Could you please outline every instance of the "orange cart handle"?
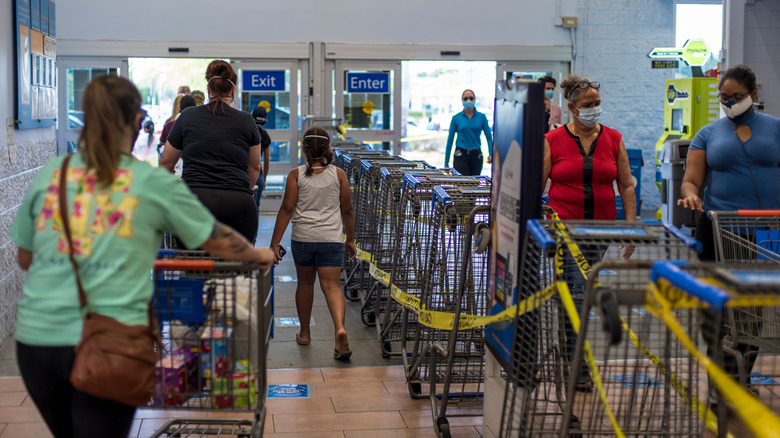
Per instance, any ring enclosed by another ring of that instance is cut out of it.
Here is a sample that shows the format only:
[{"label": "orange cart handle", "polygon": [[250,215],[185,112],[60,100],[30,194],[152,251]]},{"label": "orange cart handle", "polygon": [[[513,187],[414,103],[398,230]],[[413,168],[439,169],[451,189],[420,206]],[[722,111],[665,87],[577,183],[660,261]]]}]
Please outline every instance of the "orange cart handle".
[{"label": "orange cart handle", "polygon": [[198,260],[176,259],[163,259],[161,260],[156,260],[154,264],[154,270],[175,271],[214,271],[214,260]]},{"label": "orange cart handle", "polygon": [[767,217],[780,216],[780,210],[738,210],[738,216],[750,216]]}]

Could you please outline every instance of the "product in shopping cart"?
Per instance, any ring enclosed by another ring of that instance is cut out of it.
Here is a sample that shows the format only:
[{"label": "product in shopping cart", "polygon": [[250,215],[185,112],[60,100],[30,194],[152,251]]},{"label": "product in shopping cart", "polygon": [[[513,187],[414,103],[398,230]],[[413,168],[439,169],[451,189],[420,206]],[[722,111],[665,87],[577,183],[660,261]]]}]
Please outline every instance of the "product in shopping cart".
[{"label": "product in shopping cart", "polygon": [[207,379],[214,377],[219,377],[231,372],[232,344],[233,328],[221,326],[208,326],[203,332],[201,336],[200,361],[203,372],[203,377]]},{"label": "product in shopping cart", "polygon": [[199,375],[200,366],[199,353],[188,348],[175,350],[170,354],[161,359],[156,366],[156,390],[152,401],[152,405],[181,406],[192,397],[200,394],[202,390]]}]

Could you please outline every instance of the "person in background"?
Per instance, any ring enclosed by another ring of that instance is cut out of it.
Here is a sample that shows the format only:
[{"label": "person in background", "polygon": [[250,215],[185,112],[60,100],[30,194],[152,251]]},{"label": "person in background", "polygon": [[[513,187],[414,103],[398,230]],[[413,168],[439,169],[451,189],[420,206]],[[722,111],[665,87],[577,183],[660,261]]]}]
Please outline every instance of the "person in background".
[{"label": "person in background", "polygon": [[349,182],[343,170],[331,164],[334,156],[327,131],[319,127],[312,127],[305,132],[302,142],[302,151],[308,162],[290,171],[287,178],[284,196],[277,218],[270,246],[276,255],[277,260],[281,260],[279,245],[289,222],[293,223],[291,247],[298,278],[296,293],[296,303],[301,329],[295,338],[299,345],[309,345],[311,338],[310,321],[313,303],[314,283],[318,277],[333,320],[335,331],[335,343],[334,360],[350,360],[352,352],[349,348],[348,336],[345,327],[345,299],[340,287],[340,274],[343,263],[345,248],[351,260],[357,255],[354,240],[354,213],[350,198]]},{"label": "person in background", "polygon": [[[631,176],[628,158],[622,136],[619,132],[598,123],[601,113],[600,84],[582,76],[572,75],[564,78],[561,85],[570,112],[574,118],[572,122],[545,134],[543,168],[543,183],[550,179],[549,204],[562,220],[615,220],[617,211],[613,185],[616,181],[627,221],[636,221],[636,204],[633,180]],[[579,310],[585,291],[585,281],[571,253],[566,249],[564,256],[564,275]],[[608,247],[601,245],[579,245],[582,252],[590,267],[601,260]],[[567,318],[565,326],[567,356],[571,359],[576,345],[576,334]],[[587,391],[594,385],[584,362],[578,377],[577,389]],[[623,259],[628,259],[634,251],[634,246],[621,246]]]},{"label": "person in background", "polygon": [[[82,268],[80,275],[92,310],[130,325],[148,324],[148,306],[154,289],[150,274],[164,232],[174,233],[190,248],[200,248],[220,257],[259,264],[259,268],[270,268],[274,260],[274,254],[267,248],[255,248],[229,227],[218,222],[197,200],[182,182],[165,171],[133,158],[130,153],[146,113],[141,108],[141,95],[129,80],[115,76],[101,76],[90,82],[83,94],[84,124],[80,135],[78,152],[71,156],[66,184],[67,203],[74,240],[74,254]],[[74,271],[70,263],[59,211],[59,171],[65,156],[58,156],[49,160],[35,176],[20,206],[9,234],[18,247],[18,265],[27,272],[18,309],[15,337],[18,366],[26,388],[54,437],[127,437],[132,425],[135,407],[100,399],[74,389],[69,380],[75,355],[74,348],[81,338],[83,324]]]},{"label": "person in background", "polygon": [[[734,211],[744,209],[780,209],[780,119],[757,112],[753,104],[757,98],[758,87],[755,73],[746,65],[736,65],[729,68],[721,75],[718,86],[720,104],[726,116],[702,128],[695,136],[689,147],[685,172],[681,188],[681,199],[677,200],[678,205],[700,212],[695,231],[695,239],[702,243],[701,260],[716,261],[714,236],[712,222],[706,213],[710,211]],[[717,344],[724,335],[725,327],[719,324],[722,315],[707,308],[703,313],[704,319],[702,332],[708,345],[707,352],[711,358],[719,350]],[[743,357],[746,376],[750,375],[759,352],[759,347],[739,342],[736,351]],[[732,354],[723,354],[724,370],[739,381],[738,362]],[[760,324],[748,327],[749,331],[761,331]],[[711,387],[711,397],[716,398],[718,393]],[[761,333],[748,333],[757,337]],[[703,199],[699,196],[703,188]]]},{"label": "person in background", "polygon": [[197,105],[195,97],[188,95],[183,95],[179,101],[179,109],[178,113],[174,119],[166,123],[164,126],[160,136],[160,145],[157,151],[161,153],[162,148],[167,140],[169,134],[175,122],[183,111],[187,108]]},{"label": "person in background", "polygon": [[176,120],[177,117],[180,112],[180,101],[183,96],[186,96],[183,94],[179,94],[177,95],[176,95],[173,102],[172,113],[170,117],[165,121],[166,125],[169,122]]},{"label": "person in background", "polygon": [[551,103],[550,115],[550,119],[549,123],[552,125],[561,125],[562,110],[560,106],[553,101],[554,97],[554,92],[556,85],[557,81],[553,77],[549,76],[545,76],[538,79],[538,82],[543,83],[545,88],[545,95],[550,99]]},{"label": "person in background", "polygon": [[132,150],[133,155],[140,160],[143,161],[150,159],[152,165],[156,165],[156,161],[155,154],[150,154],[153,145],[156,144],[155,139],[156,132],[155,131],[155,126],[153,120],[147,115],[142,123],[142,135],[139,135],[134,144]]},{"label": "person in background", "polygon": [[483,154],[481,150],[480,134],[484,132],[487,141],[489,153],[487,163],[492,163],[492,133],[486,116],[475,109],[475,94],[471,89],[465,89],[462,94],[463,111],[454,115],[451,121],[445,150],[444,167],[448,167],[454,139],[457,133],[456,147],[453,160],[453,168],[464,175],[480,175],[483,167]]},{"label": "person in background", "polygon": [[182,94],[187,95],[191,94],[191,90],[189,86],[185,85],[181,85],[178,89],[177,94]]},{"label": "person in background", "polygon": [[261,151],[263,163],[262,170],[256,182],[257,190],[255,197],[256,204],[259,214],[259,208],[262,194],[270,167],[270,151],[271,139],[268,133],[263,127],[267,121],[267,112],[265,108],[259,105],[252,111],[252,115],[260,132],[261,140]]},{"label": "person in background", "polygon": [[197,105],[201,105],[205,104],[205,94],[200,90],[193,90],[191,94],[195,99]]},{"label": "person in background", "polygon": [[255,122],[250,114],[231,108],[230,103],[235,99],[237,75],[232,66],[224,60],[215,60],[210,63],[205,73],[208,84],[209,101],[208,105],[189,107],[179,118],[173,126],[166,142],[159,165],[172,171],[179,158],[184,160],[182,178],[197,197],[220,221],[234,228],[250,241],[254,242],[258,227],[258,217],[252,189],[260,171],[260,135]]}]

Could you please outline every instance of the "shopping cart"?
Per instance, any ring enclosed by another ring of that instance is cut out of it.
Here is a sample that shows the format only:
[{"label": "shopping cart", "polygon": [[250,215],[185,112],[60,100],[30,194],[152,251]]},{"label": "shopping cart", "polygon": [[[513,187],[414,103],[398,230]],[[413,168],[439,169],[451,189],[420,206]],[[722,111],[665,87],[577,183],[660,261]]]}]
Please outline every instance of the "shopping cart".
[{"label": "shopping cart", "polygon": [[[435,186],[454,186],[466,188],[490,188],[490,179],[485,177],[427,175],[414,173],[405,175],[399,207],[399,218],[396,233],[389,287],[391,291],[399,290],[409,297],[419,300],[427,280],[424,274],[432,241],[431,230],[434,224],[432,220],[433,210],[433,191]],[[401,314],[398,318],[401,323],[400,348],[407,374],[410,396],[421,397],[421,383],[429,381],[427,361],[419,361],[421,348],[412,347],[416,340],[416,312],[420,310],[404,303],[400,310]],[[419,362],[426,364],[412,369],[412,365]]]},{"label": "shopping cart", "polygon": [[401,354],[397,344],[400,340],[402,326],[401,319],[403,306],[397,301],[391,298],[389,285],[399,233],[403,228],[399,222],[403,220],[402,197],[405,175],[410,174],[417,177],[430,176],[454,176],[453,169],[409,169],[390,167],[382,167],[381,172],[382,178],[380,182],[378,205],[385,213],[380,217],[378,238],[372,248],[371,257],[378,269],[377,273],[382,277],[379,282],[376,301],[381,304],[376,310],[376,322],[377,334],[383,357],[397,356]]},{"label": "shopping cart", "polygon": [[149,408],[177,411],[186,410],[211,410],[230,411],[235,415],[234,419],[175,418],[168,421],[152,436],[201,437],[208,436],[261,437],[265,420],[265,399],[267,390],[266,359],[271,334],[272,316],[273,275],[271,270],[260,271],[255,264],[225,261],[209,257],[203,252],[166,252],[163,258],[156,261],[154,271],[155,293],[153,299],[155,313],[159,323],[162,342],[161,360],[157,363],[157,386]]},{"label": "shopping cart", "polygon": [[[360,257],[360,262],[366,264],[360,272],[370,274],[371,266],[383,270],[388,270],[389,266],[379,263],[379,259],[390,259],[379,253],[389,246],[383,242],[389,230],[387,218],[389,212],[386,207],[381,188],[383,180],[382,171],[387,169],[410,170],[431,169],[430,165],[422,161],[365,159],[361,163],[360,188],[356,190],[358,198],[355,203],[358,207],[360,215],[356,215],[356,227],[355,231],[356,243],[366,257]],[[367,283],[363,283],[363,287],[358,293],[361,303],[361,321],[368,326],[373,326],[376,322],[378,288],[387,286],[387,282],[368,274]]]},{"label": "shopping cart", "polygon": [[[482,187],[454,186],[434,186],[433,210],[430,245],[423,275],[426,280],[420,298],[420,306],[413,350],[419,353],[409,372],[429,375],[429,393],[433,417],[439,436],[450,437],[448,416],[480,416],[483,398],[485,338],[484,325],[469,325],[466,316],[485,317],[488,309],[487,256],[486,251],[476,252],[472,244],[474,230],[488,226],[491,196],[491,190],[488,184]],[[450,404],[461,409],[456,412],[448,411]],[[440,382],[441,392],[437,390]]]},{"label": "shopping cart", "polygon": [[741,210],[737,211],[709,211],[712,222],[717,260],[726,263],[780,263],[780,210]]},{"label": "shopping cart", "polygon": [[[717,403],[707,415],[716,413],[719,420],[716,431],[721,436],[748,429],[756,436],[780,436],[780,419],[777,415],[780,410],[780,356],[777,313],[780,308],[780,297],[777,286],[780,282],[780,268],[769,265],[743,265],[684,264],[667,262],[654,264],[652,272],[653,284],[648,288],[646,308],[676,336],[675,344],[683,345],[688,353],[687,366],[692,367],[691,362],[695,360],[708,375],[697,377],[706,384],[708,377],[710,386],[710,401]],[[730,319],[729,309],[743,311],[752,317],[726,326],[734,339],[743,338],[762,349],[739,363],[739,379],[735,374],[736,370],[723,367],[728,364],[720,354],[718,340],[719,319]],[[735,428],[728,419],[732,412],[743,422]],[[746,366],[750,382],[743,381]]]},{"label": "shopping cart", "polygon": [[[365,183],[361,182],[363,174],[362,163],[366,161],[376,161],[404,163],[410,163],[409,161],[397,156],[391,156],[385,153],[376,153],[376,150],[359,153],[352,153],[343,156],[344,169],[347,176],[351,181],[351,198],[355,213],[355,235],[356,245],[360,246],[365,240],[366,233],[369,233],[372,223],[369,217],[372,213],[372,202],[376,192],[371,185],[370,177]],[[365,292],[371,287],[372,281],[369,271],[369,266],[360,258],[349,260],[345,253],[343,288],[344,296],[351,301],[358,301],[364,298]]]},{"label": "shopping cart", "polygon": [[[515,364],[510,373],[502,431],[506,435],[534,436],[540,434],[606,435],[619,431],[618,435],[665,434],[672,436],[687,436],[697,433],[700,423],[685,402],[657,369],[654,362],[675,357],[673,352],[658,347],[656,339],[664,335],[647,324],[648,315],[635,307],[643,304],[643,296],[652,262],[658,260],[695,260],[699,244],[669,225],[657,223],[582,221],[561,221],[554,219],[543,222],[530,221],[526,239],[521,270],[523,280],[519,299],[537,300],[535,311],[517,315],[514,351]],[[623,260],[621,247],[636,248],[629,263]],[[551,283],[548,289],[533,289]],[[555,252],[549,255],[554,241]],[[540,278],[528,281],[527,276]]]},{"label": "shopping cart", "polygon": [[308,116],[303,117],[303,124],[304,128],[301,132],[301,136],[308,129],[315,126],[320,127],[326,130],[330,136],[332,140],[347,140],[347,132],[342,123],[342,118]]}]

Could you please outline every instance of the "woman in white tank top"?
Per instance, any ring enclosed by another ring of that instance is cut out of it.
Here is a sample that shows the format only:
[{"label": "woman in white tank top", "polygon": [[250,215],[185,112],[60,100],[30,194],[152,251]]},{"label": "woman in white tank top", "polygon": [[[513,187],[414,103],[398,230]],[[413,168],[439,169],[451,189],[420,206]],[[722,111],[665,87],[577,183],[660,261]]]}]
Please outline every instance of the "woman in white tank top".
[{"label": "woman in white tank top", "polygon": [[293,222],[292,237],[292,252],[296,267],[298,282],[296,290],[296,303],[301,329],[296,338],[298,345],[308,345],[311,340],[310,321],[314,296],[314,283],[318,276],[334,323],[335,343],[334,360],[348,360],[352,356],[345,327],[345,300],[340,287],[340,275],[345,249],[351,260],[357,255],[354,240],[354,214],[350,198],[349,182],[343,170],[332,165],[333,155],[328,134],[323,128],[313,127],[305,132],[302,143],[302,149],[308,163],[291,170],[287,178],[284,196],[277,218],[270,246],[276,255],[277,263],[281,258],[279,244],[289,222]]}]

